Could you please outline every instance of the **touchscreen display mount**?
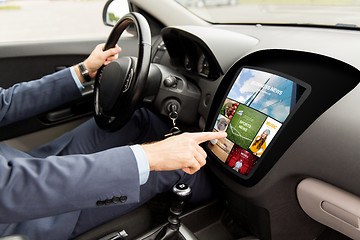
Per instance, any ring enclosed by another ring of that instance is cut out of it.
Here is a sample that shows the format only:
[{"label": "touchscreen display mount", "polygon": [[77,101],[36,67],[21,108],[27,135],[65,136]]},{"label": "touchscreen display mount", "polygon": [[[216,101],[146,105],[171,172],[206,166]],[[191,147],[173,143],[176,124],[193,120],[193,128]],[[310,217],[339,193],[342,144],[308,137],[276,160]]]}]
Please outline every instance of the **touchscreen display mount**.
[{"label": "touchscreen display mount", "polygon": [[213,127],[213,131],[227,131],[227,138],[223,139],[210,141],[208,147],[218,159],[229,167],[233,171],[239,175],[244,176],[251,175],[272,144],[276,144],[274,139],[303,94],[306,89],[298,83],[282,76],[265,71],[251,68],[242,68],[240,72],[235,76],[235,80],[222,105],[219,113]]}]

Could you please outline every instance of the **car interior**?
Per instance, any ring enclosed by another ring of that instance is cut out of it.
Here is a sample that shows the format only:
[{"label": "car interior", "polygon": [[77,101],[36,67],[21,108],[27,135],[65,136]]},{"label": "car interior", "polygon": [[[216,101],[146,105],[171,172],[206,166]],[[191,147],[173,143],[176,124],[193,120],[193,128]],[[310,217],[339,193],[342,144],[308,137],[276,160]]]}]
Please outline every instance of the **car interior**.
[{"label": "car interior", "polygon": [[[200,206],[186,205],[188,190],[179,185],[174,191],[160,194],[138,209],[79,236],[74,240],[97,239],[196,239],[202,240],[309,239],[360,239],[360,174],[360,131],[358,127],[360,112],[357,106],[360,101],[360,31],[356,27],[330,26],[325,27],[302,24],[215,24],[205,21],[189,12],[176,1],[128,0],[130,13],[112,23],[108,19],[111,7],[116,0],[108,0],[103,9],[104,23],[114,26],[108,38],[95,40],[10,43],[0,45],[1,88],[6,88],[23,81],[37,78],[80,62],[89,55],[96,44],[106,41],[106,49],[118,44],[123,49],[120,58],[109,65],[122,68],[103,67],[94,80],[86,86],[86,94],[80,99],[34,117],[1,127],[1,141],[24,152],[51,140],[94,116],[100,127],[111,130],[122,127],[138,107],[147,107],[170,123],[175,112],[176,128],[183,132],[210,131],[227,131],[227,138],[208,142],[201,145],[208,154],[206,167],[216,193],[214,199]],[[172,194],[180,197],[170,202]],[[170,228],[178,234],[168,234]]]}]

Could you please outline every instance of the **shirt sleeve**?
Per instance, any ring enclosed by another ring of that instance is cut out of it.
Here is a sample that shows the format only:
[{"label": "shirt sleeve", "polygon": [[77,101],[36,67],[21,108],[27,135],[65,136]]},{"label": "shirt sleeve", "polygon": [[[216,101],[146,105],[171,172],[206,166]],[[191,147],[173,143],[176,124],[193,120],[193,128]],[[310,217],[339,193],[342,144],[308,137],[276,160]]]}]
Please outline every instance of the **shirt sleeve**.
[{"label": "shirt sleeve", "polygon": [[74,67],[70,67],[71,74],[74,80],[74,81],[79,89],[79,90],[82,94],[82,90],[84,89],[84,87],[77,76],[75,72]]},{"label": "shirt sleeve", "polygon": [[148,179],[150,170],[149,167],[148,159],[145,152],[141,146],[139,145],[133,145],[129,147],[131,148],[133,152],[138,165],[139,177],[140,185],[142,185],[146,183]]}]

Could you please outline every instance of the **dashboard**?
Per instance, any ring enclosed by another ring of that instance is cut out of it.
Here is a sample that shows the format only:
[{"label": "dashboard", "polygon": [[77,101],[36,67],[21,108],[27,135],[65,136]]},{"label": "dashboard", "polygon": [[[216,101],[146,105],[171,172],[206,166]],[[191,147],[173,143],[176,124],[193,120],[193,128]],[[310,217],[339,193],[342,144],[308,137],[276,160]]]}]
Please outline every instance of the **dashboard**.
[{"label": "dashboard", "polygon": [[[153,53],[155,61],[176,70],[183,81],[192,84],[197,93],[196,109],[189,114],[184,107],[179,115],[195,124],[198,131],[226,131],[228,135],[227,139],[210,142],[202,145],[208,155],[207,165],[214,177],[214,181],[219,188],[228,208],[237,216],[247,216],[256,228],[252,230],[264,239],[284,239],[287,233],[298,232],[298,226],[308,229],[302,239],[312,239],[322,227],[312,223],[299,205],[296,189],[300,182],[309,177],[322,180],[360,196],[360,190],[352,183],[360,181],[356,168],[359,158],[358,137],[360,133],[357,127],[360,112],[356,110],[360,94],[360,50],[357,45],[360,35],[359,31],[338,29],[322,29],[307,27],[244,25],[216,25],[207,27],[193,26],[168,27],[164,29]],[[261,148],[257,150],[251,147],[264,133],[269,136]],[[175,94],[168,94],[165,98],[171,98]],[[271,225],[263,223],[271,220]]]},{"label": "dashboard", "polygon": [[[331,57],[310,50],[290,49],[269,49],[263,48],[263,44],[255,37],[228,30],[229,26],[224,29],[186,26],[165,28],[162,32],[162,39],[168,54],[162,64],[167,62],[198,88],[201,95],[196,115],[188,115],[187,118],[195,118],[199,128],[206,131],[226,131],[228,135],[226,139],[210,143],[205,147],[212,161],[211,165],[215,166],[215,172],[221,172],[238,183],[245,186],[253,186],[263,178],[299,136],[322,114],[335,103],[358,85],[359,73],[354,67]],[[258,140],[266,135],[265,139],[260,147]],[[255,150],[254,145],[258,145],[259,149]],[[343,79],[340,85],[338,79]]]}]

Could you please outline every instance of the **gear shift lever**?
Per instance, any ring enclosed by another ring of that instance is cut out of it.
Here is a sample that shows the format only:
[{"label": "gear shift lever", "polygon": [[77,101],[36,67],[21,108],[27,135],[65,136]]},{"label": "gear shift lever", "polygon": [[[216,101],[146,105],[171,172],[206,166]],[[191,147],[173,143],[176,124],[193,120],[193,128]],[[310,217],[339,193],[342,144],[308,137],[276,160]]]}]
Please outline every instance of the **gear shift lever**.
[{"label": "gear shift lever", "polygon": [[179,183],[179,184],[174,185],[172,190],[174,194],[173,195],[173,199],[172,204],[170,210],[171,215],[169,216],[168,221],[169,222],[168,227],[174,230],[178,230],[180,223],[179,216],[181,215],[183,208],[185,204],[191,197],[192,193],[191,189],[188,185],[183,183]]},{"label": "gear shift lever", "polygon": [[179,216],[181,215],[183,208],[186,202],[191,196],[192,192],[190,187],[186,184],[180,183],[175,185],[174,186],[172,190],[174,194],[173,195],[172,204],[170,210],[170,215],[168,219],[168,223],[157,235],[155,239],[156,240],[180,240],[185,238],[179,233],[180,221]]},{"label": "gear shift lever", "polygon": [[145,234],[136,240],[197,240],[196,236],[185,226],[180,223],[179,217],[181,214],[184,206],[187,200],[191,197],[192,193],[191,188],[186,184],[179,183],[173,186],[173,192],[172,203],[170,209],[170,215],[168,218],[168,223],[164,226],[160,228],[156,228],[155,230]]}]

